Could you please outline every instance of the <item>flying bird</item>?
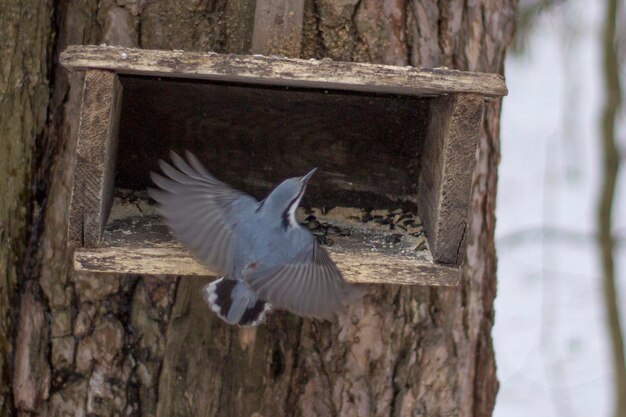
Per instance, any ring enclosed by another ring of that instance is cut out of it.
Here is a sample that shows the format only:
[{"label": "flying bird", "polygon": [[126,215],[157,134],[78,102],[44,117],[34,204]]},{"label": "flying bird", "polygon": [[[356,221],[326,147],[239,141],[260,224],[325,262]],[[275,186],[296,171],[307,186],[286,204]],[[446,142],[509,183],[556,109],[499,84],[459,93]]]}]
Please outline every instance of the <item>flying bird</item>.
[{"label": "flying bird", "polygon": [[218,274],[217,279],[203,288],[202,293],[205,302],[223,321],[241,326],[255,326],[260,324],[270,309],[285,309],[300,316],[331,320],[335,314],[342,312],[346,305],[362,294],[356,287],[347,283],[327,252],[307,229],[303,228],[296,220],[296,210],[316,169],[301,177],[289,178],[280,183],[264,200],[260,201],[217,180],[192,153],[186,151],[186,160],[172,151],[171,156],[173,166],[161,160],[159,164],[164,175],[152,172],[151,179],[161,189],[149,189],[150,196],[157,202],[159,211],[174,234],[194,255],[203,264]]}]

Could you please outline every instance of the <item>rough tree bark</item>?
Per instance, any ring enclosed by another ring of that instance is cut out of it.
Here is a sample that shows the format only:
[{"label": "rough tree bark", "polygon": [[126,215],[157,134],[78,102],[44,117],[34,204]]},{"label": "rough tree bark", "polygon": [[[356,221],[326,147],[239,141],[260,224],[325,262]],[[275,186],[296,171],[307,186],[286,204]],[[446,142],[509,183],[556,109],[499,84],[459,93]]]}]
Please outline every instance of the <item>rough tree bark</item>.
[{"label": "rough tree bark", "polygon": [[[70,75],[57,64],[58,53],[70,44],[105,43],[146,48],[245,53],[249,51],[255,2],[248,0],[224,1],[62,0],[57,2],[4,0],[0,4],[0,29],[2,58],[0,68],[0,177],[3,183],[0,204],[0,408],[1,415],[182,416],[490,416],[497,388],[491,335],[496,278],[494,235],[500,101],[488,102],[477,155],[467,253],[461,286],[454,289],[388,286],[371,288],[364,302],[337,323],[320,323],[277,313],[259,330],[227,327],[203,306],[197,292],[206,279],[196,278],[79,275],[70,271],[65,236],[74,143],[82,84],[81,75]],[[505,53],[512,36],[516,0],[343,0],[308,0],[305,5],[302,57],[434,67],[441,66],[475,71],[502,72]]]}]

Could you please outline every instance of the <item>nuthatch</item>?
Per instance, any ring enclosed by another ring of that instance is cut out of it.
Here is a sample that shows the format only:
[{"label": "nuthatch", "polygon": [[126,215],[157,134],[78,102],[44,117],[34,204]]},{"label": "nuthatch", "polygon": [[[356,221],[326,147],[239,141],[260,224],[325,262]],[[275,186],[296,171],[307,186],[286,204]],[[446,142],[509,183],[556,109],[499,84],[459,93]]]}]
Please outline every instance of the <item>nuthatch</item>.
[{"label": "nuthatch", "polygon": [[159,205],[159,210],[176,236],[201,262],[219,275],[217,279],[203,288],[203,299],[216,314],[228,323],[243,326],[256,326],[262,322],[266,312],[273,308],[286,309],[300,316],[329,319],[344,309],[346,303],[355,299],[361,292],[346,282],[334,262],[309,231],[298,224],[295,215],[309,180],[316,170],[312,170],[304,176],[285,180],[260,202],[248,195],[232,188],[212,176],[194,155],[187,151],[185,160],[172,151],[171,156],[174,167],[163,161],[158,161],[165,176],[151,172],[152,181],[162,189],[149,191],[151,196]]}]

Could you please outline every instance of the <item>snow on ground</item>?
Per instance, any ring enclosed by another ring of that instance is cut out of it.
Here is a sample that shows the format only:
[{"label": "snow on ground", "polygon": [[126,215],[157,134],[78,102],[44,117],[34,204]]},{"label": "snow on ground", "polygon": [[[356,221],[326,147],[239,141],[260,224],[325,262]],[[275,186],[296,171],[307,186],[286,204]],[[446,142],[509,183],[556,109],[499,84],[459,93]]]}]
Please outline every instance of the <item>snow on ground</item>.
[{"label": "snow on ground", "polygon": [[[610,416],[612,403],[612,380],[609,344],[605,323],[598,249],[593,236],[596,226],[595,208],[601,177],[600,143],[598,123],[602,103],[601,28],[604,10],[600,1],[571,0],[540,17],[530,38],[527,52],[519,57],[509,53],[506,68],[507,84],[511,94],[504,100],[502,119],[502,159],[500,171],[496,237],[499,259],[499,278],[494,335],[499,377],[501,384],[495,411],[495,417],[538,416],[547,417]],[[618,185],[619,194],[614,216],[615,232],[626,238],[626,167],[623,167]],[[616,254],[623,321],[626,321],[626,244],[621,244]],[[626,137],[626,127],[621,136]]]}]

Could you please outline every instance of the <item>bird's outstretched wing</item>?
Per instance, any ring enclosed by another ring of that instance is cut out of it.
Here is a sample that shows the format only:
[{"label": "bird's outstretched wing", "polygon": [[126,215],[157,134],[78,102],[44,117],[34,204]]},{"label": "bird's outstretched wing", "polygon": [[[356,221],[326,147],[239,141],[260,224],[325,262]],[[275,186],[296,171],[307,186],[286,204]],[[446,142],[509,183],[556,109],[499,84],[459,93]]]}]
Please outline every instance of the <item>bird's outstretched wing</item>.
[{"label": "bird's outstretched wing", "polygon": [[150,196],[159,203],[159,210],[176,236],[197,258],[201,262],[219,274],[229,274],[232,260],[231,245],[236,213],[243,213],[258,202],[249,195],[234,189],[213,177],[193,154],[186,152],[187,161],[172,151],[171,156],[174,167],[161,160],[159,164],[166,177],[153,172],[150,177],[161,190],[148,189]]},{"label": "bird's outstretched wing", "polygon": [[243,271],[244,279],[252,290],[256,292],[257,296],[278,308],[283,308],[302,316],[329,319],[335,314],[343,310],[345,301],[350,301],[358,295],[360,291],[346,283],[337,267],[328,254],[314,239],[311,247],[299,253],[290,263],[271,268],[265,268],[261,265],[253,269],[249,268]]}]

